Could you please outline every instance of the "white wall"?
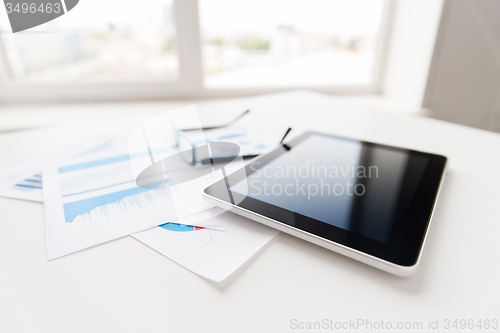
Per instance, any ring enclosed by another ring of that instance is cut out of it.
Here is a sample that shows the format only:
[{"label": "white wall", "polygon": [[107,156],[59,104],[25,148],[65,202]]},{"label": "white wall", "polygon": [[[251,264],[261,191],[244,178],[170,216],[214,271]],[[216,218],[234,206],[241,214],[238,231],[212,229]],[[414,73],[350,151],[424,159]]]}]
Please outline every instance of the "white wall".
[{"label": "white wall", "polygon": [[394,2],[393,15],[394,20],[389,37],[387,55],[382,84],[382,94],[389,98],[415,108],[421,107],[438,28],[443,4],[443,0],[399,0]]},{"label": "white wall", "polygon": [[429,80],[424,102],[424,106],[430,108],[433,117],[462,124],[500,132],[500,0],[446,0],[443,11],[443,17],[436,43],[436,50],[432,63]]}]

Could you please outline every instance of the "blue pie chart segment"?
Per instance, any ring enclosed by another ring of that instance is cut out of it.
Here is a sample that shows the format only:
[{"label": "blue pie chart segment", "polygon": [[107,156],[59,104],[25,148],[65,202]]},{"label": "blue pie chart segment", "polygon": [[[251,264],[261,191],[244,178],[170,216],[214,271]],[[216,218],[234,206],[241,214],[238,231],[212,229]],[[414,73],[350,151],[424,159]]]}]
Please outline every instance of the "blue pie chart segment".
[{"label": "blue pie chart segment", "polygon": [[166,230],[177,232],[182,232],[195,231],[204,229],[204,228],[188,225],[184,225],[176,223],[172,223],[168,222],[170,223],[166,223],[158,226]]}]

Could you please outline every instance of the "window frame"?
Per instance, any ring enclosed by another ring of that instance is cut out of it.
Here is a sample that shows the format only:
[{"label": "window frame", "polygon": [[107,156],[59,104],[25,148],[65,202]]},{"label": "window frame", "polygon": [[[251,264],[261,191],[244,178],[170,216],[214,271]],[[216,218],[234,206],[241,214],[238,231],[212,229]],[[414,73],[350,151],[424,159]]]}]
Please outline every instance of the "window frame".
[{"label": "window frame", "polygon": [[[174,80],[144,77],[144,79],[130,81],[50,82],[9,82],[8,68],[2,46],[0,46],[0,103],[36,103],[69,102],[118,101],[137,100],[151,100],[205,98],[240,97],[261,94],[288,91],[293,88],[287,87],[279,88],[271,87],[235,89],[206,88],[203,83],[204,77],[202,65],[201,42],[201,35],[198,0],[174,0],[174,9],[179,67],[178,79]],[[366,85],[346,86],[300,86],[292,89],[307,89],[328,94],[381,94],[383,79],[383,75],[385,71],[390,32],[393,22],[395,0],[385,0],[378,42],[372,83]]]}]

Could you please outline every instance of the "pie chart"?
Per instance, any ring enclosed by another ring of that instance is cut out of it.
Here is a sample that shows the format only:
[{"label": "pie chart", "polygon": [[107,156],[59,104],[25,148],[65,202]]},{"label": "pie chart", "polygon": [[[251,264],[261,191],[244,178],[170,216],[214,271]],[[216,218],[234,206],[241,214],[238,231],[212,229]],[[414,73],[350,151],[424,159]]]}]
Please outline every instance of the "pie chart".
[{"label": "pie chart", "polygon": [[206,229],[202,227],[193,226],[189,225],[184,225],[176,223],[166,223],[158,226],[166,230],[177,232],[183,232],[196,231]]}]

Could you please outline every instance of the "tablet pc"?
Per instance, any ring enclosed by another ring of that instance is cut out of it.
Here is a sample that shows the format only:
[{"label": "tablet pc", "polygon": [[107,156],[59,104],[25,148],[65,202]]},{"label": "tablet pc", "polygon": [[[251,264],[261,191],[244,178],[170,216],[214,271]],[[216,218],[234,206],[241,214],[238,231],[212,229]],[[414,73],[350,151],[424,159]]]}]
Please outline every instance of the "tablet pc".
[{"label": "tablet pc", "polygon": [[413,274],[418,266],[435,206],[445,173],[447,158],[443,156],[314,132],[307,132],[266,154],[258,157],[241,169],[205,189],[203,193],[205,199],[217,205],[249,218],[394,274],[405,276]]}]

